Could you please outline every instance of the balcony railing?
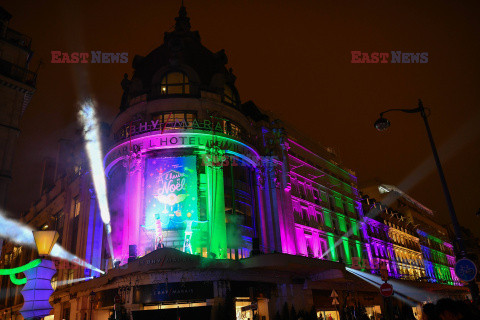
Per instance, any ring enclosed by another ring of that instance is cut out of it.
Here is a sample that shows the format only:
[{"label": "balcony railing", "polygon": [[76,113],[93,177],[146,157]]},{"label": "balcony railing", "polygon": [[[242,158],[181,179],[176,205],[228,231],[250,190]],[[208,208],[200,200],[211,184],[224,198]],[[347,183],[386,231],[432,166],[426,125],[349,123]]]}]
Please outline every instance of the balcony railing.
[{"label": "balcony railing", "polygon": [[35,88],[36,84],[36,80],[37,74],[34,72],[24,68],[18,66],[12,63],[2,59],[0,59],[0,74],[4,75],[10,78],[26,84]]},{"label": "balcony railing", "polygon": [[2,38],[8,42],[12,44],[25,49],[30,50],[31,40],[31,38],[12,29],[8,28]]}]

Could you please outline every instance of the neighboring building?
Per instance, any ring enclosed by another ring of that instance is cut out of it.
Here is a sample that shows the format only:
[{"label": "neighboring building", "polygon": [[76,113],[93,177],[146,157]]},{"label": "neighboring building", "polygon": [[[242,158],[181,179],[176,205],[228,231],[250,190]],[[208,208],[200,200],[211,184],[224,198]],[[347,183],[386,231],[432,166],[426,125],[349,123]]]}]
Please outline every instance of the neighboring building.
[{"label": "neighboring building", "polygon": [[[392,275],[408,275],[410,280],[425,277],[418,237],[409,229],[364,217],[362,200],[354,173],[341,167],[333,151],[313,143],[270,115],[265,114],[251,101],[241,103],[232,71],[226,68],[227,58],[223,50],[213,53],[202,45],[198,32],[191,31],[186,11],[182,5],[173,31],[164,34],[164,43],[144,57],[135,56],[133,78],[122,80],[123,94],[119,113],[111,125],[109,142],[105,143],[105,167],[112,228],[111,238],[112,250],[99,211],[81,141],[61,141],[57,162],[46,162],[41,198],[21,219],[35,228],[60,231],[60,245],[96,267],[107,272],[104,276],[89,269],[62,264],[53,282],[56,289],[52,299],[55,319],[107,319],[115,311],[117,318],[126,313],[136,319],[149,319],[157,317],[191,319],[222,319],[235,312],[237,319],[272,319],[288,305],[300,310],[339,320],[331,299],[332,288],[338,292],[339,308],[347,312],[357,305],[364,306],[368,314],[379,318],[383,303],[377,289],[344,268],[365,260],[374,266],[376,257],[389,260],[378,244],[391,244],[390,254],[399,256],[406,261],[398,265],[390,264]],[[5,268],[17,266],[35,257],[34,251],[8,243],[2,253]],[[19,289],[3,278],[2,288],[6,288],[3,309],[13,318],[21,306]],[[372,224],[389,233],[382,237],[372,235]],[[398,239],[393,244],[388,237]],[[19,260],[19,250],[24,252]]]},{"label": "neighboring building", "polygon": [[27,36],[20,33],[8,27],[9,22],[12,16],[2,7],[0,7],[0,208],[5,208],[7,196],[8,188],[12,179],[11,174],[14,152],[20,131],[19,126],[21,118],[31,99],[36,87],[36,73],[29,70],[29,63],[33,53],[31,49],[31,39]]},{"label": "neighboring building", "polygon": [[388,236],[385,235],[387,245],[391,248],[386,258],[392,268],[391,277],[426,281],[434,283],[453,285],[461,285],[454,272],[455,256],[452,243],[450,242],[446,228],[435,221],[433,211],[423,205],[394,186],[378,183],[362,188],[362,192],[366,195],[364,202],[371,211],[365,210],[368,220],[375,220],[377,224],[381,224]]}]

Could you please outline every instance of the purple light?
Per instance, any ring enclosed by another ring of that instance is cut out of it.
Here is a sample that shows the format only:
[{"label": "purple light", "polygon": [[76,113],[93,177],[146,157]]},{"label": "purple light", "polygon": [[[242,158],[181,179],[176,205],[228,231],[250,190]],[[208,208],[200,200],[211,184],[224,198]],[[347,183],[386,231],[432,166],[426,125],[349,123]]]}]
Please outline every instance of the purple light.
[{"label": "purple light", "polygon": [[20,312],[25,319],[42,318],[50,314],[50,311],[53,309],[49,302],[49,298],[54,291],[51,285],[51,280],[56,271],[54,263],[49,260],[42,260],[41,264],[34,268],[24,271],[27,281],[21,292],[24,299],[24,304]]}]

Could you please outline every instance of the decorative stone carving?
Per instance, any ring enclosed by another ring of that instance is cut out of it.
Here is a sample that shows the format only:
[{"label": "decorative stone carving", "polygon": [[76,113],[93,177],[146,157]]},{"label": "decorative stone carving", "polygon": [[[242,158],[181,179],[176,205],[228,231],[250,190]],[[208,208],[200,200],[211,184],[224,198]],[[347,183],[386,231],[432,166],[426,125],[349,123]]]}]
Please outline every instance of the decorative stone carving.
[{"label": "decorative stone carving", "polygon": [[144,158],[141,153],[140,148],[138,145],[134,145],[131,152],[123,158],[123,166],[127,169],[127,173],[130,175],[143,171],[144,167]]}]

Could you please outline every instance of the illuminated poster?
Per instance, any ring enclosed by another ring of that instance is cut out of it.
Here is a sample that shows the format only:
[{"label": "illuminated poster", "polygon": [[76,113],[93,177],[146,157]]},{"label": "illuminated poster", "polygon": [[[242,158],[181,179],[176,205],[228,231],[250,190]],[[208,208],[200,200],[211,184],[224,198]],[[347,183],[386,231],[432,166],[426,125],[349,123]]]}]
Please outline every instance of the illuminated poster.
[{"label": "illuminated poster", "polygon": [[146,166],[145,193],[145,227],[154,232],[157,245],[162,245],[163,237],[163,230],[184,230],[192,224],[192,221],[198,221],[197,206],[197,183],[196,160],[196,156],[189,156],[185,157],[165,158],[153,158],[147,159]]}]

